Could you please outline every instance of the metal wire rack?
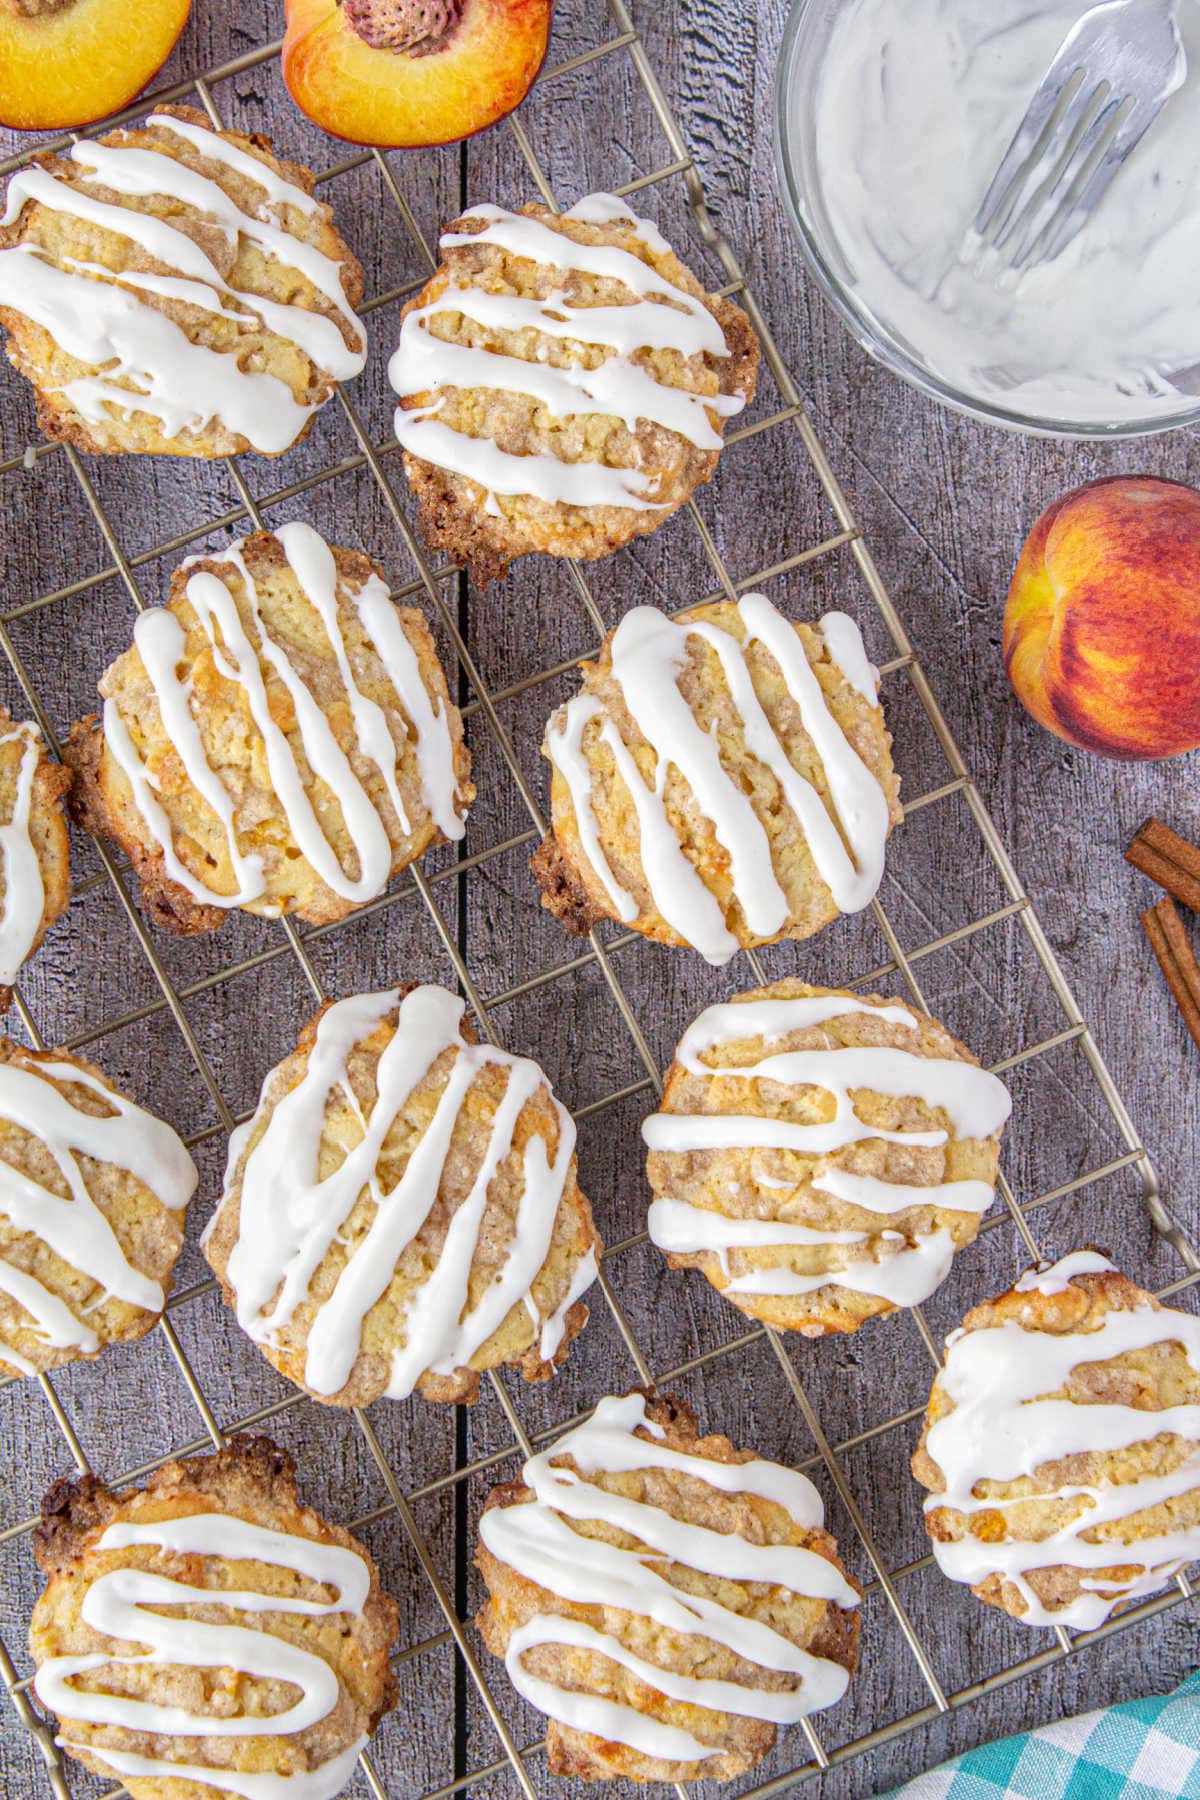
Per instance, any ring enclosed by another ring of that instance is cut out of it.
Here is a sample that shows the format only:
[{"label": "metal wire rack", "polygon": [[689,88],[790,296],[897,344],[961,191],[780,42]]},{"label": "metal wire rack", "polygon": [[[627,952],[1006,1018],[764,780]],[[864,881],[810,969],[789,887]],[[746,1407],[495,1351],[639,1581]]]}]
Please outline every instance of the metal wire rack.
[{"label": "metal wire rack", "polygon": [[[1136,1180],[1155,1225],[1176,1251],[1183,1271],[1160,1292],[1173,1296],[1200,1283],[1200,1252],[1168,1215],[1149,1159],[945,720],[735,253],[708,211],[700,177],[623,0],[608,0],[609,36],[542,73],[540,90],[599,59],[627,57],[668,148],[667,160],[615,189],[619,195],[681,181],[696,231],[725,271],[724,287],[748,311],[782,402],[774,412],[727,434],[728,447],[762,432],[795,432],[836,520],[837,531],[735,581],[696,503],[687,509],[713,579],[711,598],[731,597],[843,549],[852,557],[894,648],[884,675],[911,685],[946,764],[940,781],[905,804],[907,817],[960,795],[1006,896],[1002,904],[907,950],[884,904],[874,902],[874,919],[889,954],[883,964],[841,976],[847,986],[899,977],[914,1004],[923,1007],[922,959],[1010,921],[1020,929],[1062,1016],[1059,1028],[993,1064],[1003,1072],[1075,1043],[1125,1148],[1111,1158],[1019,1203],[1006,1180],[999,1182],[1004,1206],[984,1229],[1012,1221],[1031,1259],[1040,1251],[1031,1214],[1126,1171]],[[224,527],[261,527],[263,511],[352,473],[372,482],[418,574],[395,593],[427,602],[453,647],[465,689],[464,713],[491,739],[528,815],[528,828],[427,874],[416,866],[366,913],[420,901],[484,1036],[494,1039],[493,1012],[521,995],[598,970],[629,1033],[641,1072],[636,1079],[577,1108],[576,1119],[590,1122],[636,1094],[653,1099],[661,1074],[618,969],[633,933],[593,934],[586,949],[498,993],[484,995],[439,902],[437,887],[535,842],[543,832],[542,810],[500,714],[500,705],[572,668],[568,661],[501,688],[489,688],[476,665],[454,606],[456,571],[430,566],[388,474],[398,446],[374,441],[349,393],[337,399],[357,447],[352,454],[256,500],[235,461],[226,465],[238,503],[154,546],[128,553],[83,461],[73,448],[47,444],[0,459],[0,477],[15,475],[48,457],[64,458],[108,549],[108,567],[0,613],[0,648],[53,749],[59,740],[11,630],[16,620],[116,580],[140,610],[139,569]],[[958,1689],[946,1686],[906,1604],[903,1588],[929,1557],[892,1568],[854,1492],[845,1462],[859,1446],[916,1420],[919,1408],[886,1417],[834,1443],[793,1360],[775,1332],[756,1327],[668,1369],[651,1367],[615,1291],[621,1260],[645,1239],[641,1232],[608,1247],[600,1276],[603,1298],[638,1379],[665,1383],[765,1344],[815,1447],[807,1463],[836,1493],[872,1570],[868,1587],[885,1605],[919,1673],[922,1702],[852,1737],[827,1741],[820,1718],[792,1740],[806,1750],[803,1762],[741,1785],[740,1800],[761,1800],[879,1746],[1193,1596],[1188,1577],[1088,1634],[1056,1633],[1053,1641]],[[553,1789],[539,1764],[541,1743],[520,1745],[481,1664],[449,1578],[417,1521],[416,1505],[545,1442],[572,1421],[528,1433],[502,1380],[491,1380],[512,1441],[481,1456],[458,1455],[453,1471],[407,1489],[371,1418],[359,1411],[354,1420],[383,1484],[387,1500],[350,1525],[398,1520],[432,1590],[445,1627],[402,1647],[396,1661],[407,1664],[433,1650],[450,1650],[463,1681],[474,1686],[494,1733],[498,1753],[425,1792],[424,1800],[440,1800],[509,1773],[527,1800]],[[238,1122],[184,1006],[252,969],[291,957],[316,1001],[325,998],[310,947],[336,926],[303,933],[284,920],[272,945],[185,984],[174,981],[127,888],[127,871],[100,845],[101,872],[81,885],[85,896],[106,886],[115,896],[158,988],[155,997],[76,1034],[67,1047],[80,1049],[164,1010],[170,1015],[212,1104],[216,1123],[192,1135],[192,1144],[227,1133]],[[296,1389],[223,1427],[180,1340],[174,1320],[214,1285],[206,1280],[174,1295],[158,1330],[199,1416],[199,1433],[139,1468],[107,1473],[113,1482],[140,1479],[174,1455],[195,1453],[311,1402]],[[7,1645],[0,1638],[0,1676],[18,1718],[37,1741],[56,1800],[96,1787],[60,1754]],[[276,56],[279,44],[267,44],[140,103],[125,116],[139,116],[166,99],[196,100],[219,127],[223,84]],[[7,1384],[0,1404],[45,1403],[75,1469],[85,1472],[97,1447],[83,1444],[49,1375]],[[321,173],[324,183],[372,161],[426,270],[435,267],[434,251],[385,156],[363,150]],[[598,640],[607,627],[592,585],[578,564],[566,564],[566,579]],[[556,207],[551,181],[520,119],[508,126],[541,198]],[[29,1538],[34,1516],[0,1519],[0,1551],[9,1556]],[[361,1762],[366,1791],[381,1800],[391,1792],[367,1752]],[[367,313],[414,291],[423,277],[368,299]],[[19,991],[14,1002],[31,1041],[42,1044],[35,1019]],[[934,1367],[940,1358],[932,1332],[918,1308],[914,1319]],[[766,979],[759,956],[747,953],[754,980]],[[29,159],[23,155],[0,165],[2,175]]]}]

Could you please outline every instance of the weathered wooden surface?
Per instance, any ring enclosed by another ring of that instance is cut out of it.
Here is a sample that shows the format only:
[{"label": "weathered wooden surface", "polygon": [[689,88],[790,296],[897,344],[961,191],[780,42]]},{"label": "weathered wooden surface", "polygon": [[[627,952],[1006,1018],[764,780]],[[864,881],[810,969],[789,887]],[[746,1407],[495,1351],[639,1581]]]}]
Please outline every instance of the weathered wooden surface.
[{"label": "weathered wooden surface", "polygon": [[[1085,476],[1124,470],[1195,474],[1193,434],[1127,448],[1050,446],[975,427],[933,407],[870,364],[804,281],[776,199],[767,121],[784,0],[739,9],[715,0],[642,1],[638,21],[716,205],[793,367],[952,725],[1161,1170],[1171,1205],[1193,1230],[1200,1214],[1194,1168],[1198,1067],[1136,926],[1149,886],[1120,861],[1122,844],[1150,810],[1192,833],[1200,826],[1196,757],[1138,770],[1076,754],[1033,726],[1010,698],[997,654],[1003,593],[1020,538],[1044,502]],[[218,1111],[166,1008],[102,1036],[104,1024],[160,997],[119,902],[103,887],[84,894],[42,952],[25,991],[49,1042],[89,1036],[102,1065],[186,1131],[205,1131],[195,1237],[215,1198],[224,1147]],[[824,1800],[858,1800],[957,1747],[1078,1707],[1172,1685],[1195,1661],[1196,1615],[1181,1607],[806,1785]],[[637,179],[669,156],[624,53],[541,87],[522,117],[560,197]],[[794,431],[776,430],[734,446],[698,507],[736,579],[830,535],[835,525]],[[58,1379],[58,1394],[98,1469],[112,1477],[205,1433],[162,1336]],[[1063,1022],[1018,924],[1009,921],[916,965],[930,1005],[990,1061],[1037,1041]],[[645,1076],[601,972],[593,963],[496,1008],[495,1025],[508,1045],[540,1056],[569,1104],[582,1107]],[[530,561],[485,596],[445,585],[484,682],[502,691],[593,647],[596,636],[566,569]],[[377,1739],[377,1763],[392,1795],[414,1795],[498,1758],[498,1739],[462,1668],[444,1644],[401,1665],[401,1708]],[[486,999],[569,962],[576,951],[537,908],[524,847],[434,887],[448,930]],[[913,948],[1003,903],[1004,893],[960,798],[917,812],[895,839],[883,897],[905,947]],[[313,1007],[301,970],[287,953],[188,996],[185,1013],[226,1103],[238,1113]],[[1120,1148],[1079,1052],[1069,1045],[1019,1070],[1006,1168],[1022,1200],[1072,1178]],[[112,560],[61,453],[3,481],[4,604],[17,607]],[[931,1370],[914,1324],[900,1317],[845,1343],[792,1346],[791,1365],[833,1443],[922,1402]],[[119,578],[13,621],[11,638],[58,730],[92,706],[96,676],[128,639],[132,599]],[[662,1373],[738,1336],[740,1320],[697,1279],[669,1274],[644,1246],[612,1259],[610,1278],[652,1370]],[[784,1461],[811,1457],[813,1441],[771,1351],[760,1339],[678,1382],[708,1423]],[[227,469],[114,460],[88,469],[126,549],[136,552],[238,505]],[[947,1691],[992,1674],[1046,1643],[921,1570],[898,1591]],[[455,971],[415,896],[311,944],[316,972],[331,993]],[[430,234],[468,198],[518,203],[533,191],[513,137],[504,127],[468,146],[390,160],[421,228]],[[304,1402],[276,1418],[270,1429],[297,1452],[306,1496],[347,1520],[384,1506],[386,1489],[352,1421]],[[1150,1228],[1130,1176],[1117,1176],[1033,1216],[1041,1244],[1055,1252],[1098,1240],[1151,1286],[1182,1272]],[[374,1409],[374,1428],[408,1491],[512,1442],[497,1396],[460,1419],[413,1402]],[[844,1705],[816,1723],[829,1749],[928,1703],[928,1688],[878,1591],[866,1605],[861,1671]],[[699,539],[686,517],[587,574],[606,622],[638,600],[677,605],[716,585]],[[924,1554],[918,1499],[905,1468],[915,1429],[909,1422],[841,1458],[877,1553],[894,1570]],[[744,962],[721,974],[640,943],[618,952],[613,965],[661,1061],[698,1005],[752,981]],[[581,1171],[610,1244],[641,1229],[644,1203],[637,1126],[650,1101],[645,1089],[580,1123]],[[208,1293],[171,1314],[223,1426],[286,1393]],[[381,494],[361,468],[267,510],[268,523],[296,515],[376,554],[397,584],[416,572]],[[338,219],[366,265],[368,294],[420,275],[423,262],[372,165],[333,183]],[[507,1389],[528,1432],[550,1425],[639,1373],[601,1304],[564,1373],[546,1390]],[[20,1384],[0,1391],[5,1466],[0,1525],[21,1519],[68,1460],[44,1402]],[[513,1472],[511,1460],[413,1503],[449,1594],[464,1616],[479,1603],[470,1532],[490,1480]],[[324,169],[341,156],[293,112],[273,64],[221,84],[215,98],[230,123],[272,131],[282,149]],[[201,0],[168,74],[181,75],[249,49],[280,28],[276,4]],[[479,710],[470,720],[480,797],[469,827],[468,854],[529,831],[530,817]],[[768,969],[838,982],[888,961],[869,916],[765,957]],[[386,1514],[363,1530],[402,1606],[406,1646],[442,1631],[443,1619],[398,1519]],[[838,550],[770,588],[801,616],[840,603],[861,618],[880,657],[889,650],[848,552]],[[967,1253],[927,1312],[937,1334],[1017,1271],[1022,1247],[1004,1224]],[[173,981],[189,987],[281,942],[275,928],[236,918],[209,942],[152,941]],[[945,780],[945,764],[903,675],[884,688],[909,797]],[[351,430],[331,405],[306,445],[276,465],[249,459],[245,477],[259,496],[355,452]],[[537,745],[546,713],[570,688],[560,677],[500,702],[499,713],[533,793],[545,796]],[[3,1549],[0,1631],[26,1673],[21,1641],[36,1582],[25,1539]],[[377,442],[391,433],[384,368],[397,322],[392,303],[370,315],[374,354],[354,397]],[[12,1800],[46,1791],[38,1756],[6,1708],[0,1718],[0,1786]],[[552,62],[610,34],[603,0],[563,0]],[[713,282],[674,179],[642,200]],[[0,382],[0,438],[6,455],[35,438],[29,397],[12,377]],[[825,1469],[813,1468],[853,1568],[868,1579],[871,1565]],[[489,1665],[496,1701],[521,1745],[538,1741],[542,1727]],[[160,596],[171,558],[135,566],[144,598]],[[763,1772],[781,1772],[804,1755],[794,1732]],[[508,1771],[475,1783],[474,1793],[516,1793]],[[528,1761],[535,1787],[558,1792],[537,1752]],[[179,1272],[183,1288],[205,1273],[194,1249]],[[79,879],[94,872],[95,852],[76,839]],[[16,708],[21,695],[6,668],[0,694]],[[766,380],[757,417],[778,403]],[[395,458],[384,464],[408,510]]]}]

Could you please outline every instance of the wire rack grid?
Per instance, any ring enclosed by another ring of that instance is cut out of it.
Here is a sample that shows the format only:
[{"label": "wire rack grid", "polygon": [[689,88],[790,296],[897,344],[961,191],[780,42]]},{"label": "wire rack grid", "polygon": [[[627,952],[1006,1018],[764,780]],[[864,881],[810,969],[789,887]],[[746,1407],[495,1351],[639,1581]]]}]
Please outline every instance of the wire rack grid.
[{"label": "wire rack grid", "polygon": [[[845,985],[867,985],[896,975],[917,1007],[926,1007],[919,969],[924,958],[1011,919],[1025,935],[1062,1015],[1061,1027],[993,1064],[999,1072],[1016,1068],[1069,1043],[1077,1044],[1124,1147],[1118,1155],[1020,1203],[1001,1177],[1002,1208],[983,1229],[1011,1221],[1031,1258],[1040,1252],[1030,1214],[1124,1171],[1132,1171],[1156,1227],[1174,1248],[1184,1271],[1160,1292],[1176,1295],[1200,1282],[1200,1255],[1161,1201],[1154,1169],[958,749],[737,258],[708,211],[700,177],[624,2],[607,0],[612,31],[595,46],[544,71],[543,86],[601,58],[628,56],[670,152],[662,164],[615,189],[620,195],[682,181],[696,230],[725,270],[724,288],[748,311],[783,403],[773,413],[726,435],[728,445],[765,431],[796,432],[838,523],[836,532],[736,581],[694,501],[687,508],[715,584],[710,598],[731,597],[844,548],[854,559],[894,647],[883,673],[909,682],[941,747],[946,777],[906,804],[906,817],[960,794],[1007,897],[1002,905],[906,950],[886,908],[876,899],[873,915],[889,955],[879,966],[845,975]],[[227,463],[237,505],[148,549],[128,554],[82,460],[72,448],[47,444],[0,460],[0,475],[13,474],[46,457],[64,457],[112,558],[109,567],[0,614],[0,647],[55,752],[59,739],[9,628],[16,619],[116,578],[140,610],[139,567],[226,526],[262,527],[264,510],[359,470],[373,483],[419,575],[394,593],[422,598],[433,608],[454,650],[469,699],[462,710],[488,731],[527,812],[529,827],[428,875],[416,866],[367,912],[380,912],[414,898],[423,906],[484,1036],[496,1040],[492,1013],[524,993],[598,969],[629,1033],[642,1073],[634,1080],[575,1109],[577,1120],[592,1119],[636,1094],[652,1099],[661,1086],[660,1070],[619,973],[621,953],[634,933],[592,934],[587,949],[495,994],[483,995],[434,890],[540,838],[543,814],[501,717],[500,703],[571,669],[575,661],[544,669],[504,689],[491,689],[481,676],[453,605],[457,572],[430,565],[388,479],[396,443],[374,443],[349,394],[337,399],[357,445],[354,454],[256,500],[235,461]],[[607,1248],[600,1276],[602,1296],[639,1381],[663,1384],[739,1353],[758,1340],[767,1345],[815,1449],[804,1466],[824,1475],[845,1509],[872,1572],[866,1593],[881,1596],[919,1672],[926,1698],[901,1715],[837,1743],[826,1743],[816,1722],[804,1726],[805,1761],[740,1787],[741,1800],[760,1800],[860,1755],[1193,1596],[1188,1577],[1088,1634],[1055,1633],[1055,1641],[957,1689],[947,1688],[903,1598],[904,1583],[931,1561],[927,1555],[892,1568],[865,1515],[844,1465],[857,1446],[916,1420],[920,1408],[893,1415],[835,1442],[778,1334],[758,1326],[670,1368],[653,1368],[613,1288],[620,1260],[646,1238],[636,1232]],[[407,1489],[371,1418],[358,1411],[354,1420],[386,1491],[385,1503],[349,1523],[357,1530],[380,1519],[398,1520],[431,1587],[445,1626],[398,1651],[399,1664],[447,1648],[475,1690],[498,1741],[498,1754],[424,1793],[438,1800],[508,1771],[528,1800],[549,1787],[536,1767],[543,1743],[520,1744],[476,1654],[472,1635],[414,1511],[417,1502],[535,1449],[574,1421],[527,1432],[502,1379],[490,1382],[512,1440],[480,1456],[459,1455],[451,1473]],[[309,947],[336,926],[303,933],[283,919],[273,945],[185,985],[174,981],[127,889],[128,870],[100,844],[101,873],[81,885],[86,893],[104,886],[115,896],[157,985],[157,997],[76,1035],[66,1046],[75,1050],[166,1009],[212,1102],[216,1123],[192,1135],[192,1144],[226,1133],[239,1121],[187,1016],[185,1001],[277,958],[293,958],[314,1000],[326,998]],[[220,1446],[236,1431],[258,1427],[309,1401],[297,1389],[223,1426],[183,1346],[173,1321],[214,1284],[204,1280],[174,1295],[158,1329],[199,1417],[199,1434],[112,1480],[139,1480],[173,1456]],[[59,1752],[8,1647],[0,1638],[0,1677],[21,1722],[35,1738],[56,1800],[95,1789]],[[219,127],[221,85],[278,54],[272,43],[139,103],[130,118],[167,99],[196,99]],[[437,262],[386,157],[361,151],[322,172],[322,182],[373,161],[426,270]],[[8,1402],[39,1390],[76,1470],[93,1466],[49,1375],[33,1383],[7,1382]],[[558,206],[551,182],[519,117],[508,122],[528,173],[546,204]],[[591,585],[578,564],[566,564],[567,578],[591,628],[602,638],[607,626]],[[36,1519],[31,1514],[0,1524],[0,1546],[9,1552],[26,1541]],[[367,1792],[382,1800],[390,1793],[367,1751],[360,1761]],[[33,1044],[43,1043],[34,1017],[18,990],[15,1006]],[[917,1308],[917,1327],[934,1368],[940,1359],[932,1331]],[[420,280],[372,296],[364,312],[415,290]],[[767,979],[759,956],[745,957],[756,981]],[[19,156],[0,166],[5,174],[29,158]]]}]

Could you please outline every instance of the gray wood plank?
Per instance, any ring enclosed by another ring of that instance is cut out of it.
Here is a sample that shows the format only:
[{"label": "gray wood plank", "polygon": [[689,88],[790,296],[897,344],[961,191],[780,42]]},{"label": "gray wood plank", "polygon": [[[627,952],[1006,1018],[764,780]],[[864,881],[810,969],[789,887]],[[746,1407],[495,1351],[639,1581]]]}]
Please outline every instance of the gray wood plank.
[{"label": "gray wood plank", "polygon": [[[1075,754],[1029,722],[1009,694],[997,652],[1004,591],[1021,539],[1042,505],[1073,482],[1119,469],[1194,474],[1194,433],[1123,448],[1025,442],[944,414],[868,361],[804,278],[776,197],[769,142],[770,88],[786,0],[738,10],[714,0],[641,1],[637,19],[728,235],[740,251],[947,713],[1185,1223],[1200,1224],[1191,1146],[1197,1122],[1196,1064],[1136,925],[1147,885],[1120,861],[1124,840],[1148,811],[1197,832],[1196,757],[1139,769]],[[111,1072],[187,1130],[206,1130],[201,1222],[218,1187],[224,1145],[211,1095],[188,1060],[118,902],[101,892],[80,901],[40,955],[26,985],[35,1018],[57,1042],[151,1008],[90,1048]],[[870,1794],[953,1749],[1075,1708],[1171,1685],[1195,1660],[1195,1609],[1174,1610],[808,1784],[824,1800]],[[521,117],[562,200],[651,173],[669,153],[623,52],[539,88]],[[774,431],[733,446],[697,506],[736,579],[831,534],[835,522],[794,432]],[[539,1055],[569,1105],[585,1105],[646,1077],[603,973],[592,964],[521,993],[493,1015],[507,1045]],[[1061,1021],[1018,923],[1012,920],[918,963],[929,1004],[986,1057],[998,1058],[1053,1031]],[[595,647],[596,632],[565,569],[528,561],[485,595],[452,580],[445,589],[485,682],[500,690]],[[504,994],[579,954],[537,906],[524,845],[434,888],[450,934],[485,999]],[[158,1339],[57,1380],[65,1407],[109,1475],[201,1434],[197,1414],[164,1346]],[[441,1645],[403,1665],[401,1711],[380,1732],[377,1760],[392,1793],[416,1793],[497,1759],[498,1738],[460,1663]],[[1002,903],[1004,895],[960,799],[917,812],[895,839],[884,898],[906,948],[916,947]],[[929,1366],[912,1321],[898,1318],[847,1343],[789,1346],[790,1362],[834,1444],[924,1400]],[[1112,1155],[1117,1139],[1073,1046],[1022,1069],[1005,1167],[1023,1200]],[[312,1001],[293,962],[284,955],[190,999],[186,1012],[230,1107],[248,1107],[264,1070],[290,1044]],[[18,605],[108,564],[108,552],[60,456],[4,480],[6,598]],[[16,621],[13,639],[58,728],[88,706],[97,674],[128,638],[131,598],[113,581]],[[655,1374],[737,1340],[743,1323],[696,1278],[672,1275],[643,1247],[613,1259],[613,1288]],[[815,1452],[775,1358],[761,1341],[697,1369],[676,1383],[708,1423],[787,1461]],[[134,551],[227,511],[237,499],[226,469],[103,461],[88,466],[104,504]],[[1044,1645],[924,1570],[900,1583],[902,1600],[948,1691],[993,1674]],[[417,899],[405,899],[313,946],[319,976],[333,993],[415,976],[452,980],[454,968]],[[503,126],[467,146],[389,159],[428,235],[467,198],[519,203],[535,191],[512,134]],[[511,1444],[505,1411],[486,1385],[480,1405],[458,1420],[415,1402],[374,1409],[376,1427],[406,1487],[419,1488]],[[584,574],[606,624],[641,600],[675,606],[717,585],[699,538],[686,518]],[[927,1703],[929,1693],[896,1622],[877,1594],[866,1604],[862,1667],[847,1702],[817,1725],[830,1749]],[[744,962],[721,975],[640,943],[617,952],[611,963],[660,1063],[697,1007],[752,980]],[[1035,1215],[1047,1249],[1099,1240],[1150,1285],[1178,1274],[1124,1174]],[[298,1452],[306,1493],[347,1519],[383,1504],[383,1486],[350,1422],[302,1401],[269,1426]],[[581,1122],[580,1170],[610,1242],[639,1231],[645,1212],[637,1126],[651,1103],[648,1087]],[[890,1569],[924,1553],[917,1496],[904,1470],[915,1427],[903,1424],[843,1458],[872,1546]],[[210,1293],[176,1312],[176,1328],[225,1424],[284,1394]],[[526,1432],[547,1429],[639,1372],[601,1304],[566,1368],[545,1390],[505,1383]],[[299,515],[377,555],[397,583],[416,571],[371,477],[361,470],[267,510],[268,522]],[[378,292],[420,271],[421,261],[369,165],[334,183],[336,213]],[[478,1604],[470,1530],[491,1482],[513,1472],[512,1457],[418,1501],[414,1509],[458,1609]],[[8,1464],[0,1524],[22,1516],[65,1462],[45,1409],[11,1386],[0,1394]],[[232,123],[274,132],[283,151],[325,168],[342,153],[298,118],[272,65],[246,72],[216,94]],[[279,29],[275,5],[200,0],[166,77],[241,53]],[[530,831],[529,813],[481,712],[469,723],[480,793],[465,847],[474,854]],[[869,917],[765,956],[768,971],[839,981],[888,960]],[[770,588],[801,617],[840,603],[861,618],[879,655],[887,649],[853,559],[843,549]],[[1002,1223],[966,1254],[927,1313],[940,1334],[981,1294],[1007,1284],[1022,1258],[1012,1227]],[[364,1532],[402,1604],[406,1646],[442,1629],[415,1555],[394,1518]],[[234,919],[213,943],[153,941],[173,980],[192,984],[277,942],[269,927]],[[902,674],[884,690],[909,797],[939,785],[946,767]],[[545,717],[572,684],[556,677],[499,706],[520,770],[543,806],[547,789],[538,748]],[[262,497],[354,451],[346,423],[329,407],[308,444],[276,465],[248,459],[245,478]],[[384,366],[398,316],[392,304],[371,315],[372,360],[354,395],[377,441],[390,435]],[[26,1546],[1,1552],[0,1632],[16,1654],[36,1585]],[[39,1760],[7,1708],[0,1716],[0,1781],[14,1800],[46,1791]],[[602,0],[561,0],[551,61],[588,49],[610,32]],[[638,201],[714,283],[675,179],[652,186]],[[8,451],[32,437],[29,398],[12,377],[0,383],[0,441]],[[812,1469],[853,1567],[869,1579],[872,1563],[823,1468]],[[490,1664],[495,1700],[522,1744],[543,1732]],[[145,599],[161,594],[171,558],[138,566]],[[795,1733],[764,1771],[781,1773],[802,1753]],[[506,1772],[474,1783],[472,1793],[517,1792]],[[528,1767],[539,1791],[559,1791],[534,1753]],[[78,873],[92,873],[95,854],[77,837]],[[395,458],[384,466],[410,514]],[[193,1250],[180,1283],[204,1273]],[[767,381],[757,414],[777,404]]]}]

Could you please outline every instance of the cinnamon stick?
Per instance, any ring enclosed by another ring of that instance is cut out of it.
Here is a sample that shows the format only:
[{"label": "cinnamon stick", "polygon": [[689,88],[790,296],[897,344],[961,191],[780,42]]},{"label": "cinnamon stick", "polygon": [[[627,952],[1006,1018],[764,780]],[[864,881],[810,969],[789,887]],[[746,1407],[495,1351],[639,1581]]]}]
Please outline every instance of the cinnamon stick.
[{"label": "cinnamon stick", "polygon": [[1200,913],[1200,849],[1153,817],[1139,828],[1125,854],[1131,864],[1156,881],[1180,902]]},{"label": "cinnamon stick", "polygon": [[1141,914],[1141,923],[1192,1039],[1200,1049],[1200,968],[1177,910],[1170,896],[1164,896],[1157,904]]}]

